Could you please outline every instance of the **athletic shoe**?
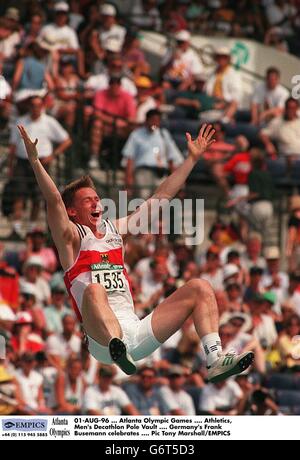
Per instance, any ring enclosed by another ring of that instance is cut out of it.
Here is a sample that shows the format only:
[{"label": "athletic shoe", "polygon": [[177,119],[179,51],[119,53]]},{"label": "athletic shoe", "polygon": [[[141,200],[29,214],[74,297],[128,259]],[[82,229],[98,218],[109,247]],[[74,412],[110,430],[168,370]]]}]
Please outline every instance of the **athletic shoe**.
[{"label": "athletic shoe", "polygon": [[254,353],[251,351],[245,352],[239,355],[236,355],[233,353],[222,354],[216,362],[212,364],[212,366],[208,367],[208,381],[212,383],[216,383],[224,380],[234,375],[239,374],[246,370],[252,363],[254,359]]},{"label": "athletic shoe", "polygon": [[112,338],[109,343],[109,350],[111,357],[115,364],[119,366],[120,369],[128,375],[132,375],[132,374],[136,373],[136,366],[133,360],[130,355],[127,351],[126,346],[122,340],[118,338]]}]

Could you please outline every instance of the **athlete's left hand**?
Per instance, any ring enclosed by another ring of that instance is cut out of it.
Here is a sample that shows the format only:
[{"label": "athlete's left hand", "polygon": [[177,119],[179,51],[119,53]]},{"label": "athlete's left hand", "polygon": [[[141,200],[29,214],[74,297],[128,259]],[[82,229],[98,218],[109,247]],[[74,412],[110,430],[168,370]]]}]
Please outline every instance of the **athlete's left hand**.
[{"label": "athlete's left hand", "polygon": [[27,132],[23,126],[22,125],[18,125],[17,127],[24,142],[28,158],[28,159],[31,163],[35,162],[38,158],[38,154],[37,147],[38,139],[37,139],[33,142],[29,137]]},{"label": "athlete's left hand", "polygon": [[193,141],[190,133],[186,133],[187,144],[188,146],[189,156],[193,158],[194,161],[198,161],[205,151],[209,148],[211,144],[215,142],[215,139],[212,139],[216,129],[213,129],[212,125],[203,124],[200,129],[198,137]]}]

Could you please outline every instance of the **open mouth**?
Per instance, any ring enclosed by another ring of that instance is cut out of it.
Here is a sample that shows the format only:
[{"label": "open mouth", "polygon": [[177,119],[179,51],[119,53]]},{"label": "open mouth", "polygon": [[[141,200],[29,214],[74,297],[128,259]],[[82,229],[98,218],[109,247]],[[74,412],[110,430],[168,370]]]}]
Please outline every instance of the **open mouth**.
[{"label": "open mouth", "polygon": [[94,218],[99,218],[100,216],[100,212],[99,211],[95,211],[91,213],[91,216]]}]

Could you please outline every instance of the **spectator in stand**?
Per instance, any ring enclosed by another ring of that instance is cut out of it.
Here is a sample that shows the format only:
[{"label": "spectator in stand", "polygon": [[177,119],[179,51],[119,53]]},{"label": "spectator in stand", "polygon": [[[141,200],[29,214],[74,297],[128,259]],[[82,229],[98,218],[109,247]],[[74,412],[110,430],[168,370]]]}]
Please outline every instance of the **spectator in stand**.
[{"label": "spectator in stand", "polygon": [[61,334],[63,331],[63,319],[66,315],[70,314],[70,308],[67,307],[65,303],[66,295],[66,290],[64,284],[55,284],[51,289],[51,301],[50,305],[45,308],[45,312],[47,331],[48,333]]},{"label": "spectator in stand", "polygon": [[49,91],[54,90],[54,84],[52,76],[47,69],[46,58],[48,51],[41,46],[40,46],[39,42],[32,42],[27,48],[24,57],[20,57],[16,63],[16,65],[12,81],[12,87],[15,97],[17,98],[27,94],[29,90],[41,90],[46,86]]},{"label": "spectator in stand", "polygon": [[83,406],[84,412],[90,415],[119,415],[122,413],[129,415],[138,415],[139,413],[126,394],[122,389],[114,385],[113,384],[113,380],[116,374],[116,369],[112,366],[102,365],[99,371],[99,384],[90,387],[85,391]]},{"label": "spectator in stand", "polygon": [[100,42],[103,49],[107,48],[106,47],[106,43],[112,38],[118,43],[117,50],[120,53],[125,42],[126,29],[118,24],[116,20],[117,12],[116,7],[111,4],[106,3],[100,6],[100,21],[101,27],[99,32]]},{"label": "spectator in stand", "polygon": [[203,362],[200,355],[200,343],[199,338],[196,333],[191,329],[186,329],[182,335],[180,339],[176,348],[172,348],[166,353],[165,358],[172,364],[178,364],[189,369],[190,372],[195,369],[198,369],[202,366]]},{"label": "spectator in stand", "polygon": [[106,59],[106,65],[101,72],[95,75],[91,75],[88,79],[85,84],[85,90],[86,88],[85,97],[90,100],[94,95],[96,91],[106,90],[109,86],[110,77],[116,75],[121,76],[121,86],[123,90],[135,97],[137,94],[137,89],[132,79],[127,76],[122,57],[119,53],[111,53]]},{"label": "spectator in stand", "polygon": [[[217,182],[224,192],[226,196],[230,196],[233,198],[240,196],[244,196],[249,193],[248,184],[248,179],[251,169],[251,160],[249,150],[249,143],[246,137],[242,136],[238,136],[235,140],[236,149],[239,153],[235,153],[224,165],[222,162],[218,162],[213,165],[212,171]],[[233,187],[230,187],[229,179],[233,180]]]},{"label": "spectator in stand", "polygon": [[288,224],[288,232],[286,246],[286,257],[288,258],[289,268],[291,272],[299,268],[300,258],[300,196],[295,195],[290,198],[290,214]]},{"label": "spectator in stand", "polygon": [[0,302],[0,337],[4,337],[5,340],[7,344],[8,343],[12,337],[12,333],[16,316],[13,310],[6,304],[1,301]]},{"label": "spectator in stand", "polygon": [[228,309],[229,311],[233,311],[248,312],[249,310],[248,306],[244,303],[242,296],[242,287],[240,283],[236,282],[233,281],[226,284],[226,291],[228,298]]},{"label": "spectator in stand", "polygon": [[282,115],[284,112],[285,103],[289,96],[288,90],[280,84],[280,71],[275,67],[269,67],[266,72],[265,82],[262,82],[258,84],[254,91],[251,107],[251,123],[258,126],[264,125],[268,123],[273,119]]},{"label": "spectator in stand", "polygon": [[299,316],[294,314],[290,318],[284,326],[280,336],[276,347],[280,354],[282,362],[282,366],[281,370],[299,372],[300,367],[299,346],[296,338],[298,338],[300,334],[300,320]]},{"label": "spectator in stand", "polygon": [[21,407],[19,407],[20,394],[19,387],[13,375],[8,372],[4,367],[0,365],[0,416],[6,415],[15,415],[21,413]]},{"label": "spectator in stand", "polygon": [[272,318],[273,318],[276,325],[276,329],[277,329],[277,325],[281,325],[282,321],[281,308],[281,303],[279,306],[277,303],[277,298],[275,292],[271,291],[267,291],[262,294],[262,312],[267,315],[268,315]]},{"label": "spectator in stand", "polygon": [[36,353],[44,349],[45,345],[40,336],[32,332],[33,330],[33,322],[32,315],[28,312],[25,311],[17,313],[15,325],[12,338],[10,343],[15,354],[19,356],[26,352]]},{"label": "spectator in stand", "polygon": [[221,265],[218,248],[212,245],[208,250],[206,256],[206,263],[203,268],[203,272],[201,275],[201,279],[205,279],[205,280],[209,281],[215,291],[223,291],[223,271]]},{"label": "spectator in stand", "polygon": [[282,415],[279,410],[279,406],[275,402],[274,398],[267,389],[259,388],[254,391],[251,396],[250,403],[251,401],[250,411],[251,409],[251,415]]},{"label": "spectator in stand", "polygon": [[285,40],[284,34],[280,27],[271,27],[265,34],[264,40],[264,44],[267,46],[274,47],[276,50],[284,52],[289,52],[289,45],[287,40]]},{"label": "spectator in stand", "polygon": [[187,90],[192,84],[196,75],[203,72],[203,65],[197,53],[191,48],[190,44],[191,34],[186,30],[181,30],[174,35],[176,42],[175,48],[168,49],[162,61],[161,75],[164,80],[166,88],[175,88],[178,90]]},{"label": "spectator in stand", "polygon": [[257,295],[262,294],[261,282],[263,273],[264,272],[263,268],[256,266],[252,266],[249,273],[250,275],[250,279],[249,284],[246,288],[243,298],[246,304],[249,304]]},{"label": "spectator in stand", "polygon": [[126,139],[136,118],[136,104],[133,96],[121,88],[121,75],[110,77],[108,89],[97,91],[95,95],[93,103],[94,111],[94,118],[91,129],[91,156],[88,165],[90,169],[96,169],[99,165],[98,157],[102,143],[104,137],[112,136],[116,136],[122,139]]},{"label": "spectator in stand", "polygon": [[170,243],[166,242],[158,242],[156,247],[151,256],[148,253],[148,257],[141,257],[138,263],[134,266],[134,271],[140,279],[141,278],[151,276],[151,262],[155,260],[161,260],[161,258],[164,258],[166,262],[169,274],[174,277],[177,277],[178,273],[178,267],[176,262],[175,255],[173,251]]},{"label": "spectator in stand", "polygon": [[166,129],[161,127],[161,114],[159,110],[154,109],[147,112],[145,126],[138,128],[131,133],[122,151],[124,162],[126,165],[126,186],[130,191],[135,183],[139,187],[138,192],[143,199],[147,199],[152,194],[152,189],[156,188],[166,175],[167,176],[177,166],[181,164],[183,160],[182,156],[175,143]]},{"label": "spectator in stand", "polygon": [[154,93],[153,83],[149,77],[145,76],[140,76],[135,81],[137,88],[138,93],[137,96],[137,113],[136,120],[137,124],[142,124],[146,122],[147,113],[151,110],[159,108],[159,101],[153,97]]},{"label": "spectator in stand", "polygon": [[33,331],[42,337],[45,331],[46,327],[45,311],[41,306],[36,303],[37,299],[36,287],[30,283],[23,282],[20,287],[20,307],[21,311],[25,311],[30,313],[32,317],[33,323]]},{"label": "spectator in stand", "polygon": [[204,387],[202,391],[200,405],[200,409],[201,413],[209,415],[236,415],[238,412],[238,407],[243,395],[243,394],[238,384],[234,380],[231,379],[215,384],[209,384]]},{"label": "spectator in stand", "polygon": [[2,73],[3,65],[3,59],[0,53],[0,76],[1,80],[0,103],[0,135],[8,129],[8,124],[11,113],[12,107],[12,89],[10,85]]},{"label": "spectator in stand", "polygon": [[127,34],[126,38],[122,52],[123,60],[125,68],[129,70],[133,75],[135,80],[140,77],[144,75],[148,75],[150,72],[150,66],[146,59],[145,55],[140,46],[140,40],[138,34]]},{"label": "spectator in stand", "polygon": [[19,276],[15,269],[13,268],[6,262],[4,252],[4,244],[0,242],[0,301],[4,301],[6,303],[15,310],[19,304]]},{"label": "spectator in stand", "polygon": [[[32,97],[30,100],[30,113],[18,119],[15,125],[21,125],[26,127],[32,138],[39,138],[40,145],[39,149],[40,153],[39,155],[44,167],[49,168],[51,164],[57,156],[65,152],[70,146],[72,142],[68,134],[54,118],[43,113],[44,103],[41,97]],[[25,150],[24,144],[18,133],[17,126],[15,126],[12,131],[10,141],[9,177],[17,177],[15,204],[14,206],[21,205],[23,212],[26,198],[31,198],[32,202],[31,216],[30,220],[33,226],[37,226],[36,222],[39,214],[41,196]],[[18,221],[13,222],[14,230],[17,234],[20,234],[23,216],[21,214]],[[55,150],[52,144],[57,144]]]},{"label": "spectator in stand", "polygon": [[237,282],[242,286],[248,285],[249,279],[249,277],[248,270],[243,267],[242,264],[241,259],[241,255],[238,249],[234,248],[233,248],[228,251],[227,256],[227,261],[226,259],[227,264],[233,264],[237,266],[239,270],[239,277],[237,278]]},{"label": "spectator in stand", "polygon": [[177,0],[173,9],[172,7],[166,8],[164,18],[163,29],[169,34],[173,34],[180,31],[188,29],[188,23],[186,19],[186,15],[188,6],[186,0]]},{"label": "spectator in stand", "polygon": [[42,386],[43,382],[43,378],[39,373],[35,371],[36,362],[33,354],[29,353],[25,353],[21,356],[20,363],[21,369],[16,372],[16,379],[20,388],[20,399],[19,404],[20,410],[23,415],[27,415],[48,414],[52,412],[45,406],[45,402],[43,394],[43,390]]},{"label": "spectator in stand", "polygon": [[39,227],[36,227],[27,233],[26,244],[26,248],[24,252],[21,252],[20,257],[21,261],[25,261],[32,256],[37,256],[41,258],[45,270],[43,276],[48,280],[58,267],[58,263],[56,255],[53,249],[46,245],[46,231]]},{"label": "spectator in stand", "polygon": [[[285,109],[282,116],[274,118],[269,125],[260,131],[260,137],[265,147],[267,154],[275,160],[278,154],[286,158],[289,167],[294,160],[299,159],[300,151],[300,118],[298,117],[299,103],[295,98],[288,98],[285,103]],[[277,148],[275,146],[273,142],[276,142]]]},{"label": "spectator in stand", "polygon": [[131,11],[131,22],[135,25],[140,29],[155,30],[153,31],[160,32],[162,23],[160,16],[160,13],[157,7],[157,0],[136,0],[133,7]]},{"label": "spectator in stand", "polygon": [[138,370],[138,382],[130,382],[126,383],[123,387],[131,401],[138,411],[140,415],[146,415],[146,414],[154,416],[161,415],[162,413],[162,399],[158,387],[156,386],[157,376],[157,371],[153,367],[143,366]]},{"label": "spectator in stand", "polygon": [[43,25],[44,19],[44,14],[40,11],[36,10],[38,11],[33,12],[30,17],[29,19],[29,23],[26,24],[24,33],[22,39],[22,45],[24,52],[27,48],[29,46],[34,42],[36,42],[40,34],[41,29]]},{"label": "spectator in stand", "polygon": [[164,289],[164,284],[167,280],[169,275],[168,271],[167,262],[165,258],[159,257],[150,262],[150,271],[145,273],[141,280],[141,297],[144,302],[148,301],[153,295],[157,295],[156,305],[163,294]]},{"label": "spectator in stand", "polygon": [[286,297],[288,289],[289,281],[288,275],[280,269],[280,249],[275,246],[265,247],[264,255],[267,262],[267,268],[261,282],[261,287],[267,290],[271,290],[275,293],[277,301],[274,310],[278,313],[280,313],[280,306]]},{"label": "spectator in stand", "polygon": [[82,371],[82,364],[80,359],[76,359],[70,358],[67,363],[65,372],[60,372],[57,377],[55,384],[55,395],[57,407],[56,408],[56,413],[61,414],[67,414],[69,415],[80,414],[83,402],[83,398],[86,387]]},{"label": "spectator in stand", "polygon": [[63,1],[59,1],[54,6],[54,22],[46,25],[42,28],[39,37],[39,41],[42,46],[61,56],[66,55],[71,55],[77,64],[79,74],[84,76],[84,63],[83,54],[79,47],[78,37],[75,31],[68,25],[69,15],[69,5]]},{"label": "spectator in stand", "polygon": [[264,301],[261,295],[257,295],[250,303],[251,314],[253,327],[252,334],[259,342],[263,350],[267,350],[270,351],[276,342],[278,337],[274,321],[272,317],[263,313],[264,307],[263,308]]},{"label": "spectator in stand", "polygon": [[242,256],[242,265],[248,270],[254,267],[259,267],[264,270],[266,267],[266,262],[264,257],[262,257],[262,237],[259,233],[255,232],[251,232],[248,236],[246,244],[246,250]]},{"label": "spectator in stand", "polygon": [[266,18],[270,26],[280,26],[281,29],[285,34],[290,35],[293,33],[292,25],[293,21],[293,17],[296,16],[297,12],[296,6],[293,3],[295,2],[286,2],[283,0],[276,0],[272,2],[268,2],[265,6],[265,10]]},{"label": "spectator in stand", "polygon": [[242,212],[245,217],[253,228],[258,231],[263,237],[265,242],[267,243],[271,240],[270,232],[273,214],[273,205],[272,201],[274,194],[274,186],[271,174],[266,168],[266,162],[260,150],[256,148],[251,148],[251,163],[252,169],[248,178],[249,194],[231,200],[227,203],[227,207],[232,207],[248,201],[250,205],[250,209],[245,208]]},{"label": "spectator in stand", "polygon": [[242,93],[241,81],[238,73],[231,65],[230,50],[225,47],[219,47],[215,53],[215,58],[217,65],[217,67],[215,71],[208,80],[206,84],[206,90],[207,94],[223,102],[222,111],[219,113],[223,123],[229,123],[233,121],[237,110],[241,101]]},{"label": "spectator in stand", "polygon": [[204,73],[194,75],[194,81],[188,89],[184,91],[169,90],[165,93],[168,101],[175,105],[174,112],[170,113],[171,118],[187,118],[192,120],[196,120],[203,117],[205,120],[205,113],[212,110],[217,110],[219,106],[217,99],[212,96],[207,95],[204,89],[205,84],[207,80],[207,76]]},{"label": "spectator in stand", "polygon": [[15,8],[8,8],[4,16],[0,18],[0,55],[3,61],[3,74],[6,79],[10,80],[13,74],[15,63],[17,56],[17,48],[21,42],[21,27],[18,21],[20,16],[19,11]]},{"label": "spectator in stand", "polygon": [[23,270],[24,276],[20,278],[20,289],[24,285],[28,285],[32,286],[35,290],[37,303],[41,306],[49,304],[50,298],[50,288],[48,283],[42,276],[42,272],[44,267],[42,258],[40,256],[32,255],[24,262]]},{"label": "spectator in stand", "polygon": [[46,407],[53,411],[53,413],[57,405],[55,395],[55,383],[57,379],[58,371],[55,367],[50,365],[48,358],[44,351],[35,354],[36,365],[35,369],[42,377],[43,381],[42,385],[43,389],[43,394],[45,401]]},{"label": "spectator in stand", "polygon": [[72,133],[76,121],[76,117],[78,106],[81,97],[79,90],[80,79],[75,70],[74,65],[71,60],[60,60],[59,65],[58,63],[59,71],[57,72],[53,72],[54,76],[55,98],[53,107],[51,109],[51,114],[56,118],[62,122],[68,132]]},{"label": "spectator in stand", "polygon": [[50,335],[46,342],[46,349],[49,359],[50,364],[54,366],[59,369],[64,369],[69,358],[75,356],[73,357],[78,357],[80,353],[81,349],[81,340],[76,332],[75,325],[75,320],[73,316],[68,314],[63,317],[63,331],[64,332]]},{"label": "spectator in stand", "polygon": [[82,7],[82,5],[76,0],[71,0],[69,1],[70,7],[69,24],[76,32],[78,29],[79,25],[83,22],[84,18],[82,14],[80,14]]},{"label": "spectator in stand", "polygon": [[96,4],[92,3],[89,3],[86,8],[82,11],[84,18],[83,22],[80,23],[77,30],[79,38],[81,44],[84,49],[86,48],[86,44],[85,40],[87,35],[88,35],[89,31],[95,29],[99,23],[99,9]]},{"label": "spectator in stand", "polygon": [[84,13],[85,19],[80,25],[78,29],[78,34],[81,46],[84,51],[83,55],[84,61],[84,68],[88,75],[91,72],[95,72],[96,68],[101,67],[102,61],[105,57],[105,53],[104,49],[102,49],[100,40],[98,27],[99,23],[99,14],[98,7],[96,4],[90,3]]},{"label": "spectator in stand", "polygon": [[184,385],[186,384],[187,378],[189,375],[189,371],[183,367],[179,365],[174,365],[169,368],[168,372],[168,376],[169,386],[162,386],[159,391],[162,398],[163,406],[163,414],[168,415],[196,415],[194,404],[192,398],[184,389]]},{"label": "spectator in stand", "polygon": [[300,317],[300,271],[296,271],[289,274],[289,282],[288,291],[285,300],[284,304],[281,305],[282,315],[283,313],[283,307],[286,307],[287,310],[290,310],[290,312],[295,313]]}]

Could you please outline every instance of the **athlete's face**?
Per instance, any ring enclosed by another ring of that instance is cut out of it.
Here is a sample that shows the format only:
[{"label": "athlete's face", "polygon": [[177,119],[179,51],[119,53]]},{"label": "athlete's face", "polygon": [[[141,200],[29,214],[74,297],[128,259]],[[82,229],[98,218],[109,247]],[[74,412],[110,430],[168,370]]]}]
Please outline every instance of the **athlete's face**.
[{"label": "athlete's face", "polygon": [[74,222],[91,227],[96,227],[98,222],[100,221],[101,217],[103,211],[100,199],[95,190],[91,188],[86,187],[78,190],[75,195],[73,202],[73,206],[68,209],[68,215],[72,218]]}]

